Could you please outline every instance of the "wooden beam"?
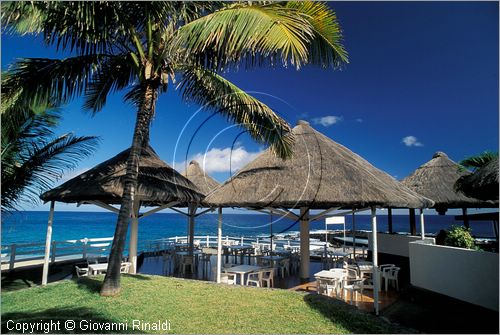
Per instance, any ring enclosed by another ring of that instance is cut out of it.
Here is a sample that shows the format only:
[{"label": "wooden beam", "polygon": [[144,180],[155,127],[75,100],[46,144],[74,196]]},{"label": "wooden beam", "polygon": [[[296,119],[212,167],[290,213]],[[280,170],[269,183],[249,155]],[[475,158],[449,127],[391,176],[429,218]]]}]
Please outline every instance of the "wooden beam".
[{"label": "wooden beam", "polygon": [[139,218],[147,217],[148,216],[164,209],[167,209],[179,203],[177,202],[173,201],[175,202],[171,202],[158,207],[144,213],[140,214],[139,213]]},{"label": "wooden beam", "polygon": [[85,201],[84,203],[92,204],[97,206],[115,213],[119,213],[119,209],[103,202],[101,201],[93,200],[95,201]]},{"label": "wooden beam", "polygon": [[214,208],[208,208],[210,209],[203,210],[203,211],[196,214],[195,213],[195,217],[197,217],[204,214],[208,212],[212,212],[216,209]]},{"label": "wooden beam", "polygon": [[173,208],[169,208],[172,210],[180,214],[187,216],[189,216],[189,215],[188,213],[182,212],[182,211],[172,207]]},{"label": "wooden beam", "polygon": [[[311,217],[309,221],[311,222],[322,218],[327,214],[335,210],[339,209],[339,207],[332,207],[332,208],[325,210]],[[336,215],[331,215],[334,216]]]}]

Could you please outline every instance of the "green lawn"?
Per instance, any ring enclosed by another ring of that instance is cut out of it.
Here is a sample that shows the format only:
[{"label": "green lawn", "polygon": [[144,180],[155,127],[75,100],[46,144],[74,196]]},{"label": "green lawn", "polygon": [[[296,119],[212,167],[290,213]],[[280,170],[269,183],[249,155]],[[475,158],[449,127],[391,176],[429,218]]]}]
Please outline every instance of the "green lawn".
[{"label": "green lawn", "polygon": [[[99,289],[102,277],[59,282],[47,286],[2,293],[2,333],[8,332],[7,325],[8,320],[19,322],[36,322],[54,320],[61,320],[61,330],[65,320],[76,320],[76,332],[89,332],[79,330],[81,320],[90,320],[101,323],[119,322],[129,324],[125,333],[161,333],[165,331],[141,331],[132,328],[132,320],[140,320],[151,323],[168,320],[170,325],[170,333],[385,333],[406,332],[407,330],[391,325],[371,315],[359,311],[347,304],[314,294],[310,295],[296,292],[221,285],[206,282],[154,276],[137,275],[122,277],[122,292],[118,297],[104,298],[99,296]],[[107,332],[96,329],[94,333]]]}]

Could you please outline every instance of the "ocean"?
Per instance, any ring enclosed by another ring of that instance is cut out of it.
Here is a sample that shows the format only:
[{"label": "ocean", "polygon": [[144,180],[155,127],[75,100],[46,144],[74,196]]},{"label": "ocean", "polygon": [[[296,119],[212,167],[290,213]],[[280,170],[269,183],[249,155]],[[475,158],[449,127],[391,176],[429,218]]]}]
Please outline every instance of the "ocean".
[{"label": "ocean", "polygon": [[[117,215],[109,212],[59,212],[54,213],[53,232],[53,240],[59,241],[73,239],[108,237],[113,237]],[[48,212],[25,211],[2,216],[1,229],[2,244],[45,242]],[[185,236],[187,229],[187,218],[177,213],[157,213],[139,220],[139,240],[150,240],[168,237]],[[241,237],[270,236],[270,215],[254,214],[223,214],[223,236]],[[195,222],[195,235],[217,235],[217,214],[208,213],[197,217]],[[454,216],[450,215],[441,216],[435,215],[425,215],[426,233],[437,233],[441,229],[445,229],[454,224],[463,224],[454,220]],[[272,227],[273,234],[295,232],[299,231],[299,224],[291,220],[272,216],[274,221]],[[491,222],[471,222],[472,233],[477,237],[493,237],[494,233]],[[408,215],[393,215],[393,230],[399,232],[409,232]],[[371,230],[370,216],[358,214],[356,218],[356,230]],[[377,215],[378,230],[382,232],[387,231],[387,215]],[[318,230],[325,229],[324,219],[311,223],[311,230]],[[346,229],[351,230],[352,216],[346,215]],[[342,226],[329,226],[329,229],[342,229]],[[419,231],[419,220],[417,215],[417,231]]]}]

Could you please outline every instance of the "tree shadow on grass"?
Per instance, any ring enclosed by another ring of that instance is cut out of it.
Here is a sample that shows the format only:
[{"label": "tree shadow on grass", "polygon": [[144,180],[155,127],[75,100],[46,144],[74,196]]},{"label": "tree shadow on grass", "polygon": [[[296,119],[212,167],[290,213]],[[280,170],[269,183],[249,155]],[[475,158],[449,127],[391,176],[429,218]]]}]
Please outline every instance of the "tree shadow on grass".
[{"label": "tree shadow on grass", "polygon": [[[80,308],[55,308],[34,312],[14,312],[2,314],[1,328],[2,334],[11,333],[23,333],[22,329],[16,329],[14,325],[22,323],[38,326],[32,333],[64,333],[62,334],[72,333],[138,333],[138,331],[133,331],[129,325],[124,327],[126,320],[116,320],[105,317],[99,312],[90,308],[78,307]],[[31,333],[32,329],[26,329],[24,333]],[[112,329],[106,328],[106,325],[110,326],[115,325]]]},{"label": "tree shadow on grass", "polygon": [[375,316],[359,310],[355,307],[348,304],[342,301],[313,293],[315,294],[307,294],[304,296],[304,300],[308,305],[311,308],[319,312],[333,323],[338,325],[348,330],[349,333],[389,333],[412,332],[408,330],[389,324]]},{"label": "tree shadow on grass", "polygon": [[[103,278],[104,277],[101,276],[97,277],[84,277],[78,278],[76,282],[77,282],[79,288],[89,291],[91,293],[100,293],[101,287],[103,282]],[[140,275],[121,275],[132,279],[143,280],[150,280],[152,279],[148,276]]]}]

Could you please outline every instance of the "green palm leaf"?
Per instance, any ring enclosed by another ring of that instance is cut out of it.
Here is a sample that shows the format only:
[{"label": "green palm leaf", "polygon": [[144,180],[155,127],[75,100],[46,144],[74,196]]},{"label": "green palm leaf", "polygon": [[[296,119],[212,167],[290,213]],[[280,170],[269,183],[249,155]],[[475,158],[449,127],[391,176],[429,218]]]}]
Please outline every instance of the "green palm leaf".
[{"label": "green palm leaf", "polygon": [[261,143],[266,143],[270,145],[272,150],[279,156],[283,158],[287,158],[292,154],[291,149],[293,142],[293,137],[289,133],[291,129],[287,123],[282,119],[270,108],[266,105],[239,88],[221,76],[214,72],[198,68],[192,67],[185,70],[182,78],[178,86],[182,93],[183,98],[188,101],[193,101],[201,105],[205,108],[215,111],[225,116],[232,122],[237,124],[246,129],[253,138]]},{"label": "green palm leaf", "polygon": [[15,107],[4,109],[1,116],[1,143],[2,147],[1,156],[1,183],[2,210],[14,210],[22,202],[37,202],[39,194],[50,187],[54,181],[60,178],[65,170],[75,168],[78,161],[91,153],[97,144],[97,137],[78,137],[72,134],[67,134],[54,138],[53,133],[53,128],[60,119],[60,110],[53,105],[47,106],[24,107],[17,101],[13,103],[5,103],[6,99],[2,99],[2,104]]},{"label": "green palm leaf", "polygon": [[179,28],[174,45],[175,48],[184,47],[190,56],[210,54],[211,59],[202,58],[212,66],[222,67],[229,63],[233,63],[244,58],[251,64],[262,63],[266,61],[272,63],[279,62],[286,66],[289,62],[298,68],[309,60],[308,45],[314,36],[314,31],[306,18],[295,9],[286,7],[279,3],[257,4],[252,2],[245,4],[240,3],[228,5],[220,10],[197,19]]},{"label": "green palm leaf", "polygon": [[460,167],[459,168],[460,171],[464,171],[466,168],[475,171],[489,163],[491,161],[498,158],[498,153],[494,152],[486,151],[480,154],[468,157],[465,159],[459,162]]},{"label": "green palm leaf", "polygon": [[295,9],[302,14],[312,27],[315,36],[309,44],[310,63],[324,67],[339,67],[348,62],[348,55],[342,44],[343,39],[342,35],[342,31],[335,14],[326,3],[311,1],[291,1],[286,3],[286,7]]},{"label": "green palm leaf", "polygon": [[67,102],[77,95],[81,94],[91,79],[93,71],[97,70],[101,62],[107,56],[99,55],[77,56],[68,58],[61,60],[56,59],[34,58],[21,59],[12,66],[2,80],[2,93],[5,98],[10,98],[19,94],[17,98],[18,102],[23,106],[32,105],[43,105],[50,101],[56,101],[59,103],[63,103]]}]

